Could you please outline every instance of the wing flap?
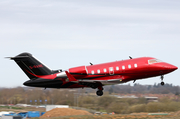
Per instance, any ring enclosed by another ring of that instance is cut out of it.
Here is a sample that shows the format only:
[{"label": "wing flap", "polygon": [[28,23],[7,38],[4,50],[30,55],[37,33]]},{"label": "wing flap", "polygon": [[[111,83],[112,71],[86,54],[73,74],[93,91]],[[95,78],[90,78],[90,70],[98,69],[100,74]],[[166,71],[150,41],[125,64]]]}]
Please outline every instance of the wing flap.
[{"label": "wing flap", "polygon": [[112,84],[123,83],[122,80],[123,79],[110,79],[106,80],[79,80],[79,82],[93,83],[99,83],[97,82],[104,84],[105,85]]}]

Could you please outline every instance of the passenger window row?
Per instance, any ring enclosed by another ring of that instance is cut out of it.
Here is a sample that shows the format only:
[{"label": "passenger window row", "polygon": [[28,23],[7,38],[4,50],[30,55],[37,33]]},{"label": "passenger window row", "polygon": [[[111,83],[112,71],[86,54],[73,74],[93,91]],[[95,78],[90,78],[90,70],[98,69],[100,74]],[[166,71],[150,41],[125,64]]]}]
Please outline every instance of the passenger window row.
[{"label": "passenger window row", "polygon": [[[112,66],[111,68],[110,66],[109,71],[113,72],[114,70]],[[103,70],[104,72],[102,73],[106,73],[107,71],[107,69],[105,67]],[[97,72],[99,75],[101,73],[100,69],[98,69]],[[127,69],[126,68],[123,64],[122,69],[123,70]],[[117,65],[116,70],[117,71],[119,71],[119,67]],[[93,69],[91,72],[91,74],[94,74],[95,73]],[[137,68],[137,64],[134,64],[134,68]],[[128,67],[130,70],[132,66],[130,65],[128,65]]]}]

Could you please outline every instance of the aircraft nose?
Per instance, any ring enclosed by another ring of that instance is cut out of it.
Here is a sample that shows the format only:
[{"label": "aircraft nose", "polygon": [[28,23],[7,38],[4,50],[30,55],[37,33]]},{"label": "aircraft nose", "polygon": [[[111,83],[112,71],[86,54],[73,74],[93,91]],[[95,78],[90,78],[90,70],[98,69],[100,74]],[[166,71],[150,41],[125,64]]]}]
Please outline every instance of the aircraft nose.
[{"label": "aircraft nose", "polygon": [[179,68],[171,64],[167,64],[166,63],[165,68],[170,70],[171,71],[177,70]]},{"label": "aircraft nose", "polygon": [[177,70],[179,68],[173,65],[170,67],[172,70]]}]

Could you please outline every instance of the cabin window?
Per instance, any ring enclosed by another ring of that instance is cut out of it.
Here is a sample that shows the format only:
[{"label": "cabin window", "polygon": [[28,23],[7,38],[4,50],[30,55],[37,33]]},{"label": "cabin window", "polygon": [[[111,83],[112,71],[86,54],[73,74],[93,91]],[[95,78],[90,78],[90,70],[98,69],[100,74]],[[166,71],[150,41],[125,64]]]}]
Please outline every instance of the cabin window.
[{"label": "cabin window", "polygon": [[99,68],[97,71],[98,75],[100,72]]},{"label": "cabin window", "polygon": [[94,74],[94,71],[92,69],[91,74]]},{"label": "cabin window", "polygon": [[108,70],[104,69],[104,73],[105,72]]},{"label": "cabin window", "polygon": [[122,69],[125,69],[125,66],[122,66]]},{"label": "cabin window", "polygon": [[113,67],[109,67],[109,73],[110,75],[114,75],[114,71]]},{"label": "cabin window", "polygon": [[135,69],[137,66],[137,64],[134,64]]},{"label": "cabin window", "polygon": [[131,67],[131,65],[128,65],[129,70]]},{"label": "cabin window", "polygon": [[111,70],[109,71],[113,71],[113,67],[108,68]]},{"label": "cabin window", "polygon": [[119,67],[116,67],[116,70],[119,70]]}]

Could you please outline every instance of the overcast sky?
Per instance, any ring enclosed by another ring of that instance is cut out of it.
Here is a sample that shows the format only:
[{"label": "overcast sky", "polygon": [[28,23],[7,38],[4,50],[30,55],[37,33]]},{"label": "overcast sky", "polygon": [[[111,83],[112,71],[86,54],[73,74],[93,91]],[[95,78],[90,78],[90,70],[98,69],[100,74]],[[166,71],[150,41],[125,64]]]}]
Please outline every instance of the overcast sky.
[{"label": "overcast sky", "polygon": [[[21,86],[28,78],[16,64],[15,62],[4,58],[10,56],[15,56],[23,52],[28,52],[32,54],[50,68],[53,69],[66,69],[77,66],[85,65],[89,65],[89,61],[95,64],[119,60],[126,59],[130,56],[134,58],[146,56],[154,57],[179,67],[180,65],[180,0],[88,0],[14,0],[0,0],[0,64],[1,72],[0,87],[8,87]],[[174,72],[166,75],[164,81],[166,83],[171,83],[174,85],[180,85],[180,69]],[[152,84],[161,82],[160,77],[155,77],[136,81],[137,83],[144,84]]]}]

